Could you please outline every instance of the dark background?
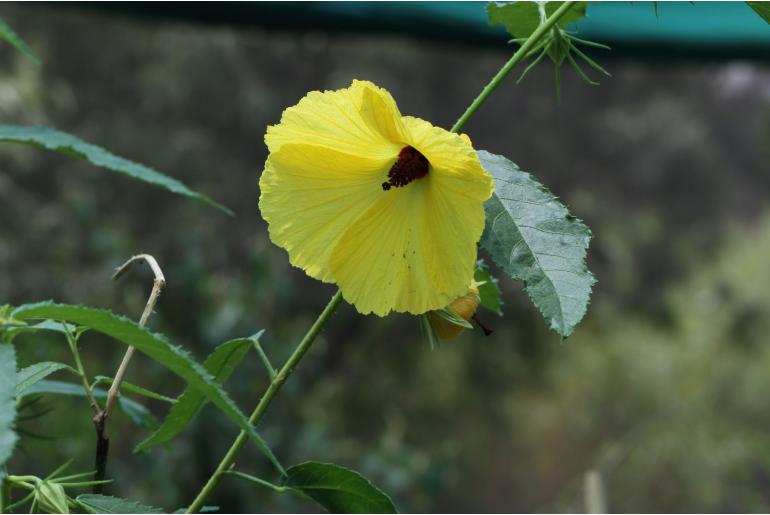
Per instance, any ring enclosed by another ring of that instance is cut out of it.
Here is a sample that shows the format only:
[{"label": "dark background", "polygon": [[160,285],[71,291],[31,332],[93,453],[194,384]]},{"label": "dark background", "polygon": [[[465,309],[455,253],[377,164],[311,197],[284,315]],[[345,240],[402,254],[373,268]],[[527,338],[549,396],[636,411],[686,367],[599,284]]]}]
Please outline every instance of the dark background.
[{"label": "dark background", "polygon": [[[769,163],[770,155],[770,66],[735,54],[730,59],[678,58],[653,53],[642,57],[604,52],[595,55],[614,75],[593,88],[565,70],[560,104],[555,99],[552,67],[544,63],[518,86],[511,77],[464,128],[477,147],[507,156],[538,177],[594,230],[588,264],[599,280],[586,319],[566,342],[550,331],[517,284],[502,278],[505,317],[483,314],[496,333],[488,339],[475,330],[432,351],[421,340],[417,320],[409,316],[360,316],[348,305],[339,310],[268,413],[259,429],[285,465],[308,460],[332,461],[359,470],[390,494],[402,512],[583,511],[586,472],[599,472],[611,511],[770,511],[770,270]],[[276,364],[284,359],[335,290],[290,267],[285,252],[271,244],[257,208],[259,175],[265,159],[264,130],[309,90],[346,87],[353,78],[370,80],[390,90],[402,111],[448,128],[511,54],[505,43],[481,46],[393,34],[201,24],[186,19],[141,17],[86,8],[5,4],[0,14],[43,58],[39,67],[6,45],[0,47],[0,116],[5,124],[48,124],[177,178],[235,210],[235,217],[62,155],[6,144],[0,151],[0,301],[15,304],[47,299],[103,307],[138,318],[152,280],[147,270],[113,284],[112,269],[140,250],[155,255],[169,280],[150,325],[202,359],[216,344],[266,328],[263,343]],[[190,502],[237,432],[214,408],[208,406],[188,429],[168,446],[135,456],[130,449],[147,435],[120,414],[114,424],[108,493],[173,510]],[[84,399],[47,397],[51,413],[19,426],[53,439],[24,439],[9,465],[13,473],[44,475],[71,457],[76,471],[91,470],[93,438],[89,409]],[[314,506],[227,478],[209,501],[227,511],[307,511]],[[255,354],[250,354],[226,386],[243,410],[249,413],[268,382]],[[89,374],[113,375],[124,349],[89,333],[81,341]],[[37,334],[17,338],[22,363],[70,359],[62,340]],[[127,380],[175,396],[184,385],[141,355],[132,364]],[[250,445],[238,459],[238,468],[271,480],[277,479],[264,458]],[[150,402],[146,405],[161,419],[167,406]]]}]

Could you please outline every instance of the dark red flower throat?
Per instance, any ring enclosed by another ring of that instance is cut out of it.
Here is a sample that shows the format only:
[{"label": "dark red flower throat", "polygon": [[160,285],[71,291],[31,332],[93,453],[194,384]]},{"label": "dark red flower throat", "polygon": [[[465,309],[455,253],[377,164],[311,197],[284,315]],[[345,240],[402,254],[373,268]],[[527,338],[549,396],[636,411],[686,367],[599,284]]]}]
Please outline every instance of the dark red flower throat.
[{"label": "dark red flower throat", "polygon": [[393,165],[389,171],[388,176],[388,181],[382,183],[383,190],[387,191],[393,187],[402,187],[417,179],[423,178],[428,174],[429,168],[429,160],[417,150],[410,146],[406,146],[399,152],[397,161]]}]

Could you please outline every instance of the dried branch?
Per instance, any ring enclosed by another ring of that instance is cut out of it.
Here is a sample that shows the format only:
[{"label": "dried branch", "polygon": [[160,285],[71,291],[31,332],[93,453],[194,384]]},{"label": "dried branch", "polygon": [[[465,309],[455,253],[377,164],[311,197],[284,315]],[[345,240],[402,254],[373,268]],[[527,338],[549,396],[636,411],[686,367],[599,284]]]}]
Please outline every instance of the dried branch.
[{"label": "dried branch", "polygon": [[[129,346],[116,373],[108,393],[105,408],[97,413],[93,420],[97,436],[95,464],[96,466],[95,481],[105,480],[106,472],[106,466],[109,449],[108,421],[113,412],[120,393],[120,388],[125,376],[135,348]],[[154,280],[152,289],[139,322],[139,326],[145,326],[147,321],[153,310],[162,289],[165,285],[165,277],[160,267],[154,257],[148,254],[140,254],[132,257],[125,263],[117,269],[113,276],[113,280],[117,280],[135,263],[140,264],[146,262],[154,272]],[[94,493],[101,493],[103,484],[94,484]]]}]

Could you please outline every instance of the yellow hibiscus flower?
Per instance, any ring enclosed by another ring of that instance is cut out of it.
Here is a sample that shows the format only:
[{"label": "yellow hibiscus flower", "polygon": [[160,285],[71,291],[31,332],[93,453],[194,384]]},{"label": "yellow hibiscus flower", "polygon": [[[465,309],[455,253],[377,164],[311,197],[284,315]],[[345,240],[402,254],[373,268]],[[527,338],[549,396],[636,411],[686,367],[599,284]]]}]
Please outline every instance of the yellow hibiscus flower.
[{"label": "yellow hibiscus flower", "polygon": [[265,139],[269,153],[260,182],[260,211],[269,225],[270,240],[288,251],[290,262],[318,280],[337,284],[346,300],[362,312],[383,316],[392,311],[420,314],[443,307],[466,293],[473,276],[478,241],[484,226],[483,202],[493,194],[493,179],[482,167],[468,137],[448,132],[421,119],[401,115],[390,93],[367,81],[353,81],[350,87],[334,91],[310,92],[296,105],[285,110],[279,124],[268,127]]}]

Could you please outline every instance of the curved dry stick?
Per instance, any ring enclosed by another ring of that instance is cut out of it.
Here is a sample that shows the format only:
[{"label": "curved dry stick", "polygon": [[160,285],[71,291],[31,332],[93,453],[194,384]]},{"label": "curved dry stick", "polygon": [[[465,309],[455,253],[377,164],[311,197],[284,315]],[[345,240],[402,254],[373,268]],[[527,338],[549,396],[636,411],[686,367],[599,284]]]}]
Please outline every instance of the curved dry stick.
[{"label": "curved dry stick", "polygon": [[[105,408],[98,413],[93,420],[97,436],[95,464],[96,468],[95,480],[99,481],[104,479],[106,474],[106,465],[109,448],[109,440],[107,423],[114,410],[119,394],[121,385],[123,381],[134,352],[134,348],[129,346],[116,373],[108,393]],[[146,254],[140,254],[132,257],[116,270],[113,276],[113,280],[120,278],[133,264],[147,262],[154,274],[153,287],[139,322],[139,326],[144,326],[152,312],[162,289],[165,285],[165,277],[159,265],[153,256]],[[102,484],[95,484],[94,493],[102,493]]]}]

